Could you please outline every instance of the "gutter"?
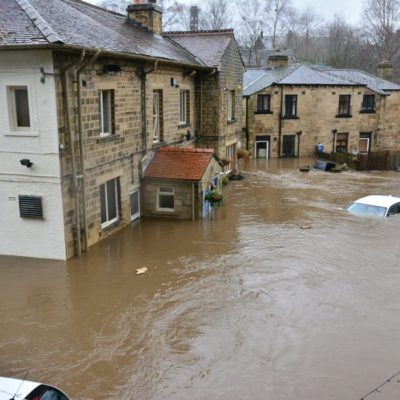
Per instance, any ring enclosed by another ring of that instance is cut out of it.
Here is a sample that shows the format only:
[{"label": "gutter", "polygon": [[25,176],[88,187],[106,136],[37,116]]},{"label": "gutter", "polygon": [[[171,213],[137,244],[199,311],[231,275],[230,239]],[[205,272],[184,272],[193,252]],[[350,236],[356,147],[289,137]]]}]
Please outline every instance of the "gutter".
[{"label": "gutter", "polygon": [[78,114],[78,135],[80,166],[80,173],[79,177],[81,185],[82,207],[83,226],[84,240],[84,248],[87,252],[89,247],[88,242],[88,225],[87,218],[86,195],[85,166],[84,158],[83,143],[83,132],[82,125],[83,127],[82,114],[82,97],[81,76],[81,72],[89,65],[95,62],[98,57],[100,56],[101,50],[98,50],[95,54],[78,69],[76,74],[77,92]]},{"label": "gutter", "polygon": [[66,106],[65,109],[66,125],[70,150],[72,166],[74,202],[74,209],[75,213],[74,218],[75,222],[74,227],[75,251],[75,255],[81,256],[81,237],[80,214],[80,207],[78,193],[79,195],[79,184],[77,176],[76,159],[74,144],[74,136],[72,130],[71,117],[69,104],[68,85],[69,81],[68,74],[72,69],[83,62],[85,55],[85,50],[82,50],[79,60],[69,65],[62,70],[61,74],[64,78],[63,82],[64,100]]}]

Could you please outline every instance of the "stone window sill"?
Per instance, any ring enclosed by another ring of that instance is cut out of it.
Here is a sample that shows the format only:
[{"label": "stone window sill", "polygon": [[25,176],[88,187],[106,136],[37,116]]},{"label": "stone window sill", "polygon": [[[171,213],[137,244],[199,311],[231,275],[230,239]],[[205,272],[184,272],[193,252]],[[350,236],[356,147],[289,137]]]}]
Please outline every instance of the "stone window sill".
[{"label": "stone window sill", "polygon": [[273,114],[273,112],[269,110],[258,110],[253,113],[255,114]]},{"label": "stone window sill", "polygon": [[340,114],[336,115],[336,118],[352,118],[352,115],[348,114]]},{"label": "stone window sill", "polygon": [[292,120],[301,119],[297,116],[283,116],[282,119],[287,120]]},{"label": "stone window sill", "polygon": [[360,110],[360,112],[358,113],[363,114],[373,114],[377,112],[374,110]]},{"label": "stone window sill", "polygon": [[112,135],[105,136],[101,136],[97,138],[97,143],[107,142],[109,141],[113,141],[119,139],[120,137],[119,135],[111,134]]},{"label": "stone window sill", "polygon": [[181,129],[191,127],[191,124],[189,123],[183,123],[185,124],[180,124],[178,125],[178,129]]}]

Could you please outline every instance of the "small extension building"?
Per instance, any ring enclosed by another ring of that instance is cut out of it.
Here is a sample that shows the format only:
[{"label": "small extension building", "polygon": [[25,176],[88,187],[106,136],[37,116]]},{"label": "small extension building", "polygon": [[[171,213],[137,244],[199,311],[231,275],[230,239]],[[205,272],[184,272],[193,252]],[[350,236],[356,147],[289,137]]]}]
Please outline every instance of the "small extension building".
[{"label": "small extension building", "polygon": [[[162,12],[155,0],[132,1],[124,16],[78,0],[2,0],[0,17],[0,218],[2,225],[0,232],[0,254],[62,259],[78,255],[100,240],[114,233],[142,215],[142,210],[150,210],[165,182],[157,190],[142,191],[142,179],[153,159],[162,147],[191,148],[210,148],[219,158],[235,155],[241,139],[241,112],[243,66],[236,41],[232,30],[166,34],[162,30]],[[193,217],[193,212],[179,212],[186,200],[177,199],[157,216]],[[198,206],[203,198],[203,176],[195,184]],[[168,186],[178,194],[181,183],[169,181]],[[194,158],[213,157],[209,151],[194,153]],[[205,171],[210,186],[213,178]]]},{"label": "small extension building", "polygon": [[292,157],[305,157],[314,155],[318,144],[322,144],[325,152],[354,153],[367,153],[380,150],[400,150],[400,85],[358,70],[344,69],[335,69],[307,64],[288,64],[288,58],[284,55],[272,55],[267,68],[248,69],[244,76],[244,107],[246,115],[244,119],[244,138],[247,147],[254,157],[263,158]]}]

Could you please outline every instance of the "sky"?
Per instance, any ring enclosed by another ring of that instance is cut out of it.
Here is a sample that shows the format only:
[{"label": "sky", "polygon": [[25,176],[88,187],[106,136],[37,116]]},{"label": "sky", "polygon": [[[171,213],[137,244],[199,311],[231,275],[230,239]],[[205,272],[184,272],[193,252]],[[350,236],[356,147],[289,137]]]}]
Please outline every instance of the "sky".
[{"label": "sky", "polygon": [[[348,23],[354,24],[358,22],[362,8],[363,0],[292,0],[293,5],[298,9],[304,9],[308,5],[315,9],[316,13],[320,15],[327,20],[331,20],[335,14],[337,14],[344,18]],[[95,4],[101,1],[99,0],[85,0],[88,2]],[[193,0],[178,0],[182,2],[189,4],[193,2]],[[245,0],[242,1],[245,3]]]}]

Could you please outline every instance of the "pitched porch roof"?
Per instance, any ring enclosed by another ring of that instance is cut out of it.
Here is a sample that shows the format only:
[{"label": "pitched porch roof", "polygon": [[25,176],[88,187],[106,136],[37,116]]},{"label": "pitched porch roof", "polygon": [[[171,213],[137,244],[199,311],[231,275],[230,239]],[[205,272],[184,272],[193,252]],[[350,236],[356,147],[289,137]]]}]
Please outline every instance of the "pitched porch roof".
[{"label": "pitched porch roof", "polygon": [[165,147],[160,149],[148,167],[144,175],[144,178],[153,178],[177,180],[196,181],[200,181],[202,178],[211,160],[214,156],[214,149],[205,149],[197,148],[195,149],[187,148]]}]

